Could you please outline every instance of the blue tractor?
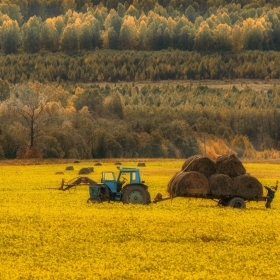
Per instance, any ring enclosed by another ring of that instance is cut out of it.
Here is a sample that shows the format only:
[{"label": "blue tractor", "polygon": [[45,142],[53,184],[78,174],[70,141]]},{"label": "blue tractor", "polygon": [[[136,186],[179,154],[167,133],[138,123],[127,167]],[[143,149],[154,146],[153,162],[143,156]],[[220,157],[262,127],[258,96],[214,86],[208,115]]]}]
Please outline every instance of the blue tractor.
[{"label": "blue tractor", "polygon": [[69,189],[80,184],[85,184],[89,185],[89,192],[90,196],[88,200],[89,203],[100,203],[106,201],[120,201],[127,204],[129,203],[136,204],[150,204],[150,195],[148,191],[148,186],[141,179],[140,174],[140,170],[137,168],[120,168],[117,176],[115,176],[115,173],[111,171],[102,171],[101,183],[98,183],[87,177],[78,177],[68,183],[62,182],[60,189],[64,191]]}]

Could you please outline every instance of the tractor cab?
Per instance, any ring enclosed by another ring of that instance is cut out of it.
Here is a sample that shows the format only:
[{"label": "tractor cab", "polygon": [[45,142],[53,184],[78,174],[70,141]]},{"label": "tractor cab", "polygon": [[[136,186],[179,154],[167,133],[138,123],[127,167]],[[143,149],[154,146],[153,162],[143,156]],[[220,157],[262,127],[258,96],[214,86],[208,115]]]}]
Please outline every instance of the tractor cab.
[{"label": "tractor cab", "polygon": [[108,186],[112,193],[116,193],[120,192],[124,185],[128,184],[132,184],[143,183],[141,181],[139,169],[135,168],[121,168],[117,176],[118,177],[116,177],[114,172],[110,171],[103,171],[102,174],[101,183],[102,183]]}]

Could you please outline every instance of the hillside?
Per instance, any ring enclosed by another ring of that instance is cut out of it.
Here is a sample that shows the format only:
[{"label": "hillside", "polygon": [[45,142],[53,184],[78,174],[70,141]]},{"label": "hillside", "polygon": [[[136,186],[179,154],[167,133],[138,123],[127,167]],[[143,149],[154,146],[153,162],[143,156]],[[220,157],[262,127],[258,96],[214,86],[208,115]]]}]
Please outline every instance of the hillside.
[{"label": "hillside", "polygon": [[60,0],[44,1],[13,1],[0,1],[0,159],[27,158],[77,158],[81,159],[102,158],[183,158],[199,153],[211,156],[227,153],[235,153],[244,158],[278,158],[280,149],[280,93],[279,89],[280,67],[280,10],[278,1],[214,1],[194,0],[154,1],[64,1]]},{"label": "hillside", "polygon": [[10,86],[5,82],[1,82],[3,100],[0,105],[1,131],[0,140],[2,158],[30,158],[34,157],[55,158],[159,158],[184,158],[199,153],[211,156],[235,152],[239,157],[252,158],[279,158],[280,96],[279,83],[272,80],[264,81],[257,80],[246,81],[242,80],[208,81],[180,81],[105,83],[84,83],[44,84],[36,82]]}]

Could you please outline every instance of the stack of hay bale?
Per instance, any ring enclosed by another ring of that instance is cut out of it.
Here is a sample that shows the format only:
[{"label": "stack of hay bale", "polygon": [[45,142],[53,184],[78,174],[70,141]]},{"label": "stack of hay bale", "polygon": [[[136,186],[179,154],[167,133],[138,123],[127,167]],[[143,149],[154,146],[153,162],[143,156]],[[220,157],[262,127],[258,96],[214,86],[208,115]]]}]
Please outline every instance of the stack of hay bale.
[{"label": "stack of hay bale", "polygon": [[262,184],[254,177],[247,173],[241,161],[233,154],[229,155],[223,155],[214,160],[207,157],[199,156],[199,155],[188,158],[184,163],[181,170],[174,175],[169,182],[167,190],[172,197],[180,196],[187,197],[205,197],[209,195],[219,198],[220,197],[228,197],[239,196],[246,200],[250,200],[258,198],[263,195],[263,191]]}]

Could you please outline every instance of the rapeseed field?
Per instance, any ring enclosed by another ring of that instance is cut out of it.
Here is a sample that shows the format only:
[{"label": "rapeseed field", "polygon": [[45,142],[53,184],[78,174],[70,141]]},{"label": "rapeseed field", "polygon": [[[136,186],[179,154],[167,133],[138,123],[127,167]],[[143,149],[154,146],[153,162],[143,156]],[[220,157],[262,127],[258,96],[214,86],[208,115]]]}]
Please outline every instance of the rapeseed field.
[{"label": "rapeseed field", "polygon": [[[271,209],[265,209],[265,202],[249,202],[245,210],[217,206],[217,201],[192,198],[176,198],[151,205],[125,205],[119,202],[96,204],[88,204],[88,186],[78,186],[75,192],[61,191],[51,188],[58,188],[63,177],[66,181],[78,176],[79,168],[93,166],[93,162],[73,163],[74,170],[64,170],[68,164],[54,164],[15,166],[0,166],[0,280],[19,279],[131,279],[135,280],[160,279],[280,279],[280,191],[276,196]],[[140,167],[142,178],[149,187],[152,200],[158,192],[166,196],[166,186],[171,177],[181,168],[183,161],[177,160],[171,161],[146,161],[146,167]],[[278,164],[258,163],[245,163],[245,169],[252,175],[257,177],[263,185],[273,185],[280,176]],[[87,176],[99,182],[103,170],[117,170],[113,162],[102,162],[102,166],[94,166],[94,172]],[[124,167],[137,167],[137,162],[123,162]],[[65,174],[54,174],[59,171]]]}]

